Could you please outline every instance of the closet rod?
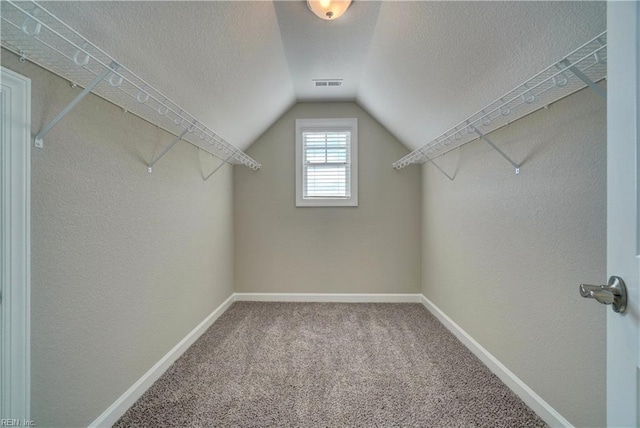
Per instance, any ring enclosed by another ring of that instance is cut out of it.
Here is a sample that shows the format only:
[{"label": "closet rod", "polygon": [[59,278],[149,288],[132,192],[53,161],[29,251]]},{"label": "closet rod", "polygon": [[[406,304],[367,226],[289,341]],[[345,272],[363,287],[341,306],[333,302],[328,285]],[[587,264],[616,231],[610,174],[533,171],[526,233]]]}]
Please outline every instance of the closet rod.
[{"label": "closet rod", "polygon": [[606,78],[607,33],[605,31],[507,93],[435,138],[392,164],[394,168],[401,169],[409,165],[430,162],[445,154],[479,138],[483,139],[495,149],[519,172],[520,165],[489,140],[486,135],[514,121],[588,86],[602,97],[606,98],[606,90],[596,83]]},{"label": "closet rod", "polygon": [[[0,18],[6,25],[1,26],[1,46],[19,55],[22,63],[28,56],[30,61],[84,88],[93,87],[89,91],[176,136],[180,135],[184,129],[192,129],[182,140],[229,163],[239,163],[256,170],[260,168],[260,164],[207,127],[161,92],[154,88],[136,74],[126,68],[35,1],[18,2],[11,0],[6,0],[2,2]],[[80,100],[78,98],[38,134],[40,145],[43,136]],[[97,83],[93,84],[97,76],[104,76]],[[118,64],[117,70],[110,67],[114,63]],[[212,147],[212,152],[204,148],[208,145]],[[26,4],[31,6],[30,10],[22,6]],[[103,75],[107,68],[109,77]]]},{"label": "closet rod", "polygon": [[[184,142],[228,164],[233,165],[230,161],[230,157],[224,157],[205,149],[204,148],[185,139],[181,139],[180,141]],[[137,114],[134,112],[130,112],[123,110],[126,113],[130,113],[142,120],[162,130],[175,137],[179,137],[174,132],[156,123],[152,122],[146,118]],[[20,63],[28,60],[54,74],[58,74],[56,72],[50,69],[36,63],[30,59],[22,52],[18,52],[5,46],[4,48],[20,57]],[[37,136],[35,138],[35,146],[41,148],[42,141],[38,141],[42,138]],[[109,100],[98,94],[93,94],[112,104],[118,106]],[[48,126],[45,126],[41,132],[42,133],[45,129],[48,133]],[[71,82],[73,87],[77,86],[77,84]],[[70,105],[75,105],[75,100]],[[79,95],[76,99],[80,98]]]},{"label": "closet rod", "polygon": [[[204,148],[185,139],[180,140],[216,158],[221,160],[225,163],[232,165],[234,164],[229,161],[229,157],[224,157],[220,155],[205,149]],[[179,136],[173,132],[165,127],[158,124],[152,122],[144,117],[139,115],[134,112],[130,112],[123,110],[126,113],[130,113],[134,115],[140,119],[162,130],[175,137]],[[11,52],[20,57],[20,63],[28,60],[54,74],[58,74],[55,71],[45,67],[36,63],[30,59],[22,52],[16,52],[15,50],[2,46],[6,49]],[[97,96],[110,103],[119,107],[114,103],[98,94],[93,94]],[[71,82],[73,87],[78,85],[72,82]],[[36,137],[35,143],[38,144],[38,138]]]}]

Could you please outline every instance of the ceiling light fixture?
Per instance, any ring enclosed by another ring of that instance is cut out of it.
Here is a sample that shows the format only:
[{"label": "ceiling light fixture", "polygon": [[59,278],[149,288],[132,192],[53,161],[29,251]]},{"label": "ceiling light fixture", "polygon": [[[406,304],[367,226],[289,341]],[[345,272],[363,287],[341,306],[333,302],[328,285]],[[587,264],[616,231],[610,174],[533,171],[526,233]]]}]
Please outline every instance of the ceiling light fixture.
[{"label": "ceiling light fixture", "polygon": [[334,20],[342,16],[349,7],[353,0],[307,0],[307,4],[310,10],[318,17],[325,20]]}]

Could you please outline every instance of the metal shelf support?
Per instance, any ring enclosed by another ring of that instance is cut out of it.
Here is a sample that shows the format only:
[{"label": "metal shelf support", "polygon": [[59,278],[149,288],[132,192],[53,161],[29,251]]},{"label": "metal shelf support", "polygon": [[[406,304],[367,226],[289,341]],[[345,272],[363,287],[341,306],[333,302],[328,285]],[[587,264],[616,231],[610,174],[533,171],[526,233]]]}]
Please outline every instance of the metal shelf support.
[{"label": "metal shelf support", "polygon": [[430,162],[431,163],[443,174],[451,181],[454,181],[454,177],[451,176],[446,172],[437,164],[436,165],[435,161],[426,155],[424,155],[426,162]]},{"label": "metal shelf support", "polygon": [[571,63],[568,59],[565,59],[560,62],[564,65],[575,75],[585,83],[599,95],[606,100],[607,97],[606,90],[600,87],[581,71]]},{"label": "metal shelf support", "polygon": [[499,148],[485,135],[480,131],[475,128],[469,130],[478,134],[478,136],[488,144],[513,166],[515,170],[515,174],[519,174],[520,170],[520,165],[514,161]]},{"label": "metal shelf support", "polygon": [[151,173],[153,172],[152,167],[161,159],[180,141],[181,141],[186,134],[195,127],[195,122],[190,126],[183,130],[181,134],[180,134],[148,165],[147,171]]},{"label": "metal shelf support", "polygon": [[115,61],[110,64],[109,68],[106,68],[91,81],[78,96],[36,135],[34,145],[38,148],[43,148],[43,137],[56,125],[89,93],[103,80],[110,74],[118,69],[119,65]]},{"label": "metal shelf support", "polygon": [[223,160],[211,173],[204,178],[205,183],[210,177],[211,177],[223,166],[233,157],[234,153],[232,153],[226,158],[228,159]]}]

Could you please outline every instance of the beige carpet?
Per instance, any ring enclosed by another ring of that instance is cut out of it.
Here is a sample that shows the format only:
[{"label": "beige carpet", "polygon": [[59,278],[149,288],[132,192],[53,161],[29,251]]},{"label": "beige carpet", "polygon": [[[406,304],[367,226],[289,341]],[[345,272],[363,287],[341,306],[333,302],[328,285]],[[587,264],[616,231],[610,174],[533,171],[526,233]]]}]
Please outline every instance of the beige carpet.
[{"label": "beige carpet", "polygon": [[263,303],[237,302],[137,401],[114,426],[121,427],[214,427],[223,426],[246,427],[346,427],[401,426],[439,427],[540,427],[546,425],[420,304]]}]

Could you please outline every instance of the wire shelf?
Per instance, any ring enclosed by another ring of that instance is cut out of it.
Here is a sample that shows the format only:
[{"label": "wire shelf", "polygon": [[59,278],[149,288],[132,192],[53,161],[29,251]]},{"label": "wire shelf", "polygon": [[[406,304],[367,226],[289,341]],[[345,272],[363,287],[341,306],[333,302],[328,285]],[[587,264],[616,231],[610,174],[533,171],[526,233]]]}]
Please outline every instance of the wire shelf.
[{"label": "wire shelf", "polygon": [[[589,85],[601,95],[605,97],[604,90],[593,83],[606,78],[607,34],[604,32],[591,40],[496,100],[440,135],[392,164],[398,170],[412,164],[430,162],[445,154],[481,137],[493,145],[485,136],[489,133],[573,93]],[[520,168],[502,152],[500,153],[516,167],[516,174]]]},{"label": "wire shelf", "polygon": [[35,1],[21,1],[3,0],[0,4],[0,43],[2,47],[19,55],[21,62],[28,60],[58,75],[83,88],[90,86],[93,82],[100,80],[90,91],[95,94],[178,137],[175,142],[183,140],[228,163],[238,163],[256,170],[262,167],[259,163],[224,139],[166,96],[81,35]]}]

